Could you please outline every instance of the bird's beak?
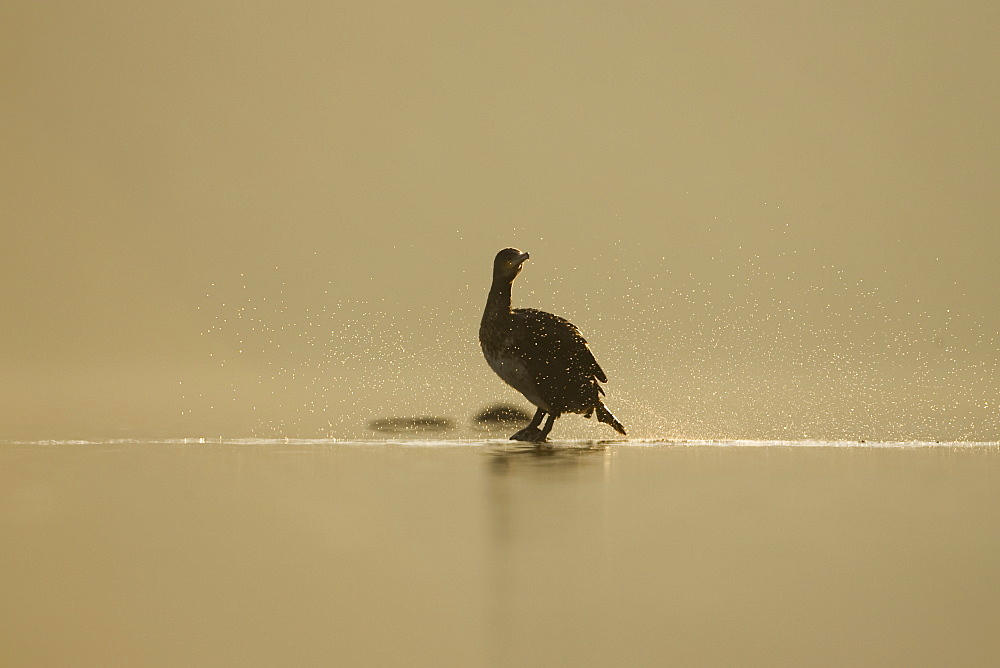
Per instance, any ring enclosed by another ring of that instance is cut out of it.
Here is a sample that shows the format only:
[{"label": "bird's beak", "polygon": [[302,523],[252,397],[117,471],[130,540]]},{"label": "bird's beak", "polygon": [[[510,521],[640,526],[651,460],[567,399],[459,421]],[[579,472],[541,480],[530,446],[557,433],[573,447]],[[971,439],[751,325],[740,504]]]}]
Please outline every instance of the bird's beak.
[{"label": "bird's beak", "polygon": [[516,261],[517,265],[521,265],[524,261],[529,260],[530,256],[527,252],[523,252],[517,257]]}]

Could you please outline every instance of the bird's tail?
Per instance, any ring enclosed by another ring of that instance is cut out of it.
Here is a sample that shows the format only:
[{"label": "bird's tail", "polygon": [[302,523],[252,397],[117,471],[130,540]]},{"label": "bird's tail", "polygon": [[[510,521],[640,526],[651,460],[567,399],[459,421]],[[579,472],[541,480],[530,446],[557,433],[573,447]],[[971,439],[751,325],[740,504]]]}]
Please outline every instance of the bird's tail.
[{"label": "bird's tail", "polygon": [[607,408],[607,407],[600,403],[596,409],[596,417],[598,421],[609,425],[622,435],[626,435],[626,431],[623,426]]}]

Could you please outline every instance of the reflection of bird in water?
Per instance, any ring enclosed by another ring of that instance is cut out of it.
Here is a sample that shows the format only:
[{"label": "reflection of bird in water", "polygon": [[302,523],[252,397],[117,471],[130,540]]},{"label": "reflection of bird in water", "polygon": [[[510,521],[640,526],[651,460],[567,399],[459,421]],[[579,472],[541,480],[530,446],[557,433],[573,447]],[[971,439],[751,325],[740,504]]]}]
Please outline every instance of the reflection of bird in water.
[{"label": "reflection of bird in water", "polygon": [[[494,371],[508,384],[520,392],[538,408],[528,426],[509,437],[513,440],[544,442],[552,428],[554,419],[563,413],[581,413],[589,418],[592,414],[625,436],[626,430],[604,405],[601,396],[605,392],[599,384],[608,380],[578,329],[565,319],[540,310],[511,308],[511,286],[529,255],[513,248],[500,250],[494,261],[493,279],[480,329],[480,341],[486,360]],[[547,413],[548,418],[543,428],[538,428]]]},{"label": "reflection of bird in water", "polygon": [[607,454],[608,443],[601,441],[592,441],[589,445],[569,447],[552,447],[542,448],[520,445],[502,446],[491,448],[491,472],[495,474],[508,474],[514,472],[529,474],[534,471],[542,472],[555,470],[571,469],[584,465],[592,465],[600,463],[603,458],[594,456]]}]

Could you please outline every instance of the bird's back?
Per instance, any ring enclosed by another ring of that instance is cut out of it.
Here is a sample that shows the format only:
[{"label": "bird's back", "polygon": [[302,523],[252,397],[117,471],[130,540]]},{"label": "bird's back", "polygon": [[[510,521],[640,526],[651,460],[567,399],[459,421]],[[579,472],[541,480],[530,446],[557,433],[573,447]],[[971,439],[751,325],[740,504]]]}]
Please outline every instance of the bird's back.
[{"label": "bird's back", "polygon": [[526,368],[533,376],[540,393],[553,408],[560,412],[587,412],[598,405],[603,391],[597,381],[607,382],[607,378],[579,330],[568,320],[547,312],[529,308],[512,310],[511,351],[524,362]]}]

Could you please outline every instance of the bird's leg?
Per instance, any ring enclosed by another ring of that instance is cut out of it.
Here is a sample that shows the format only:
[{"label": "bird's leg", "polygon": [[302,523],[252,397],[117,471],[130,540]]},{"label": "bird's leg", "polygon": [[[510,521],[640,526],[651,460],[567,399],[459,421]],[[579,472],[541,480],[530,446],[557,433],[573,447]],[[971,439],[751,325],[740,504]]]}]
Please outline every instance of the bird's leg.
[{"label": "bird's leg", "polygon": [[[540,432],[538,428],[546,412],[543,409],[539,408],[527,426],[511,436],[509,440],[532,441],[538,441]],[[541,439],[544,440],[544,435]]]},{"label": "bird's leg", "polygon": [[539,438],[536,440],[539,442],[545,442],[553,426],[554,421],[557,416],[558,415],[554,413],[550,413],[548,418],[543,428],[538,432]]}]

